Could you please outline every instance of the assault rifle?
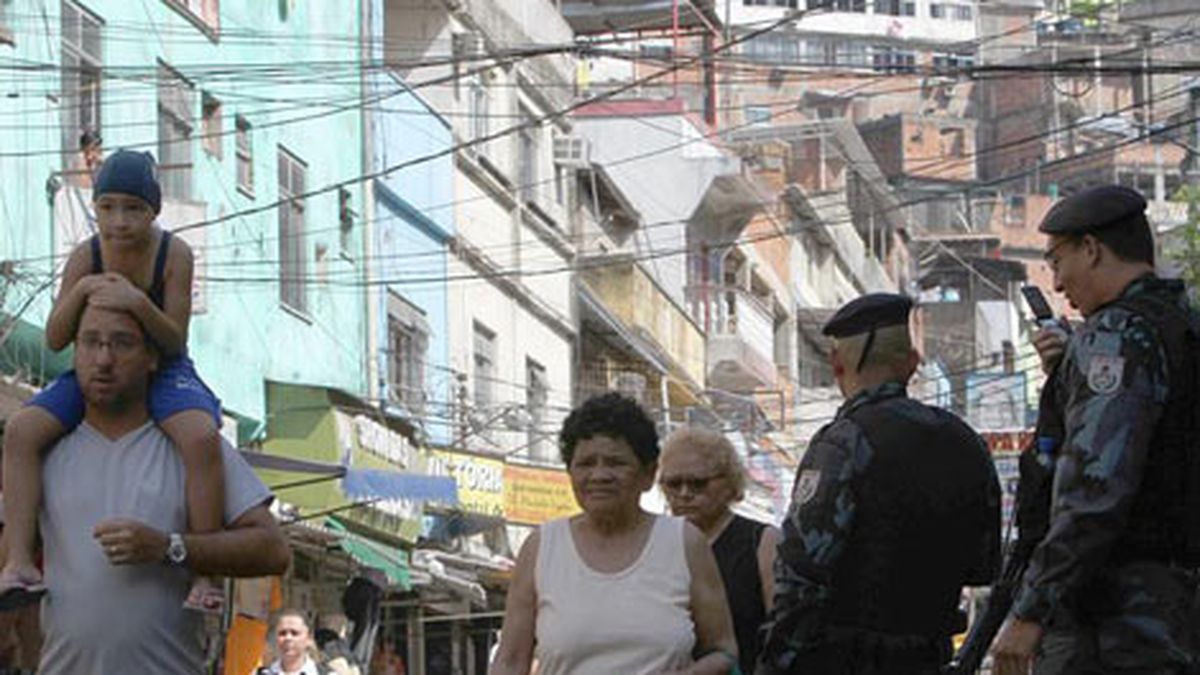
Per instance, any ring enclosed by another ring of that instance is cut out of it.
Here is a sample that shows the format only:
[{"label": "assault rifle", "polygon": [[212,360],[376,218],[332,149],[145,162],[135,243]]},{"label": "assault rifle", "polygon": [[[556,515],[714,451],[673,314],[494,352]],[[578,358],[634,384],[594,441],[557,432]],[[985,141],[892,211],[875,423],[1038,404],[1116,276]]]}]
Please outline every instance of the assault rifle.
[{"label": "assault rifle", "polygon": [[941,671],[946,675],[974,675],[979,669],[992,643],[1005,620],[1015,600],[1015,596],[1031,556],[1033,547],[1022,547],[1025,551],[1015,547],[1007,557],[1001,573],[993,585],[984,612],[972,625],[962,647],[950,662]]}]

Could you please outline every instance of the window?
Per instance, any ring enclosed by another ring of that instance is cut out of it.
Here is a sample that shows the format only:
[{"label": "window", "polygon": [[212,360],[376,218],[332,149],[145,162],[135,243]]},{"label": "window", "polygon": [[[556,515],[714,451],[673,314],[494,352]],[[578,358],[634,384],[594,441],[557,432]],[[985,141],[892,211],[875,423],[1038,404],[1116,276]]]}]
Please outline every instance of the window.
[{"label": "window", "polygon": [[183,201],[191,199],[191,184],[193,162],[192,145],[193,122],[195,106],[195,93],[192,85],[170,67],[160,62],[158,68],[158,158],[163,197]]},{"label": "window", "polygon": [[527,441],[530,458],[549,461],[553,459],[554,448],[544,428],[548,398],[548,387],[545,368],[534,360],[526,358],[526,408],[529,415],[529,425]]},{"label": "window", "polygon": [[15,45],[15,37],[13,32],[9,25],[9,19],[8,15],[9,7],[13,0],[0,0],[0,45],[6,44],[11,45]]},{"label": "window", "polygon": [[865,67],[871,64],[871,60],[869,47],[866,43],[853,41],[839,41],[835,43],[830,43],[835,49],[833,62],[839,65],[856,66]]},{"label": "window", "polygon": [[743,6],[756,6],[777,7],[792,8],[794,9],[798,7],[798,0],[743,0]]},{"label": "window", "polygon": [[747,105],[745,108],[745,123],[748,125],[768,125],[773,117],[769,106],[753,105]]},{"label": "window", "polygon": [[237,184],[238,189],[250,197],[254,197],[254,184],[253,163],[252,142],[250,133],[251,125],[244,117],[239,115],[235,117],[236,135]]},{"label": "window", "polygon": [[793,36],[771,34],[767,33],[759,36],[745,42],[743,48],[743,54],[752,60],[767,63],[797,63],[800,59],[800,41]]},{"label": "window", "polygon": [[202,143],[206,152],[219,160],[223,158],[223,129],[222,108],[221,101],[206,91],[202,96]]},{"label": "window", "polygon": [[1005,217],[1005,224],[1009,227],[1024,227],[1026,223],[1026,201],[1024,195],[1010,195],[1007,200],[1007,205]]},{"label": "window", "polygon": [[527,202],[534,201],[537,195],[539,141],[538,137],[540,130],[536,123],[536,119],[529,111],[522,108],[520,116],[521,127],[517,134],[518,152],[517,160],[518,164],[517,171],[521,200]]},{"label": "window", "polygon": [[940,131],[941,141],[941,154],[948,157],[961,158],[965,156],[965,131],[962,129],[944,129]]},{"label": "window", "polygon": [[936,2],[930,4],[930,17],[937,19],[968,21],[975,19],[973,9],[970,5],[942,2]]},{"label": "window", "polygon": [[669,45],[643,44],[638,47],[639,58],[649,60],[670,61],[673,57],[673,47]]},{"label": "window", "polygon": [[966,55],[947,53],[939,53],[932,56],[932,64],[935,70],[954,71],[969,69],[974,66],[974,57]]},{"label": "window", "polygon": [[836,11],[866,13],[866,8],[867,0],[808,0],[808,9],[824,9]]},{"label": "window", "polygon": [[496,334],[481,323],[474,322],[473,367],[474,391],[473,401],[476,411],[487,411],[494,404],[494,385],[496,376],[495,349]]},{"label": "window", "polygon": [[101,71],[103,60],[101,36],[102,21],[73,2],[67,0],[62,3],[62,146],[65,152],[63,157],[73,157],[79,149],[79,140],[82,133],[90,130],[100,133],[102,120],[101,83]]},{"label": "window", "polygon": [[555,200],[558,205],[566,208],[568,205],[568,168],[561,164],[555,163],[554,168],[554,184]]},{"label": "window", "polygon": [[469,121],[468,138],[474,140],[488,136],[489,131],[488,117],[489,113],[489,97],[486,87],[477,78],[470,86],[468,105],[468,117]]},{"label": "window", "polygon": [[178,11],[204,31],[214,37],[219,29],[219,0],[164,0],[167,4]]},{"label": "window", "polygon": [[876,0],[875,8],[877,14],[884,14],[896,16],[916,16],[915,4],[915,0]]},{"label": "window", "polygon": [[410,413],[419,414],[423,411],[426,400],[424,381],[425,375],[424,365],[428,348],[429,331],[424,312],[394,292],[388,291],[388,351],[387,355],[389,396],[392,401],[402,404]]},{"label": "window", "polygon": [[890,47],[876,47],[872,54],[874,70],[893,73],[902,72],[915,72],[916,58],[915,52],[908,50],[903,50]]},{"label": "window", "polygon": [[279,220],[280,298],[283,304],[297,311],[303,312],[307,310],[306,300],[305,211],[305,201],[302,196],[306,189],[306,165],[281,146],[278,157],[279,200],[283,203],[278,207]]},{"label": "window", "polygon": [[343,188],[338,189],[339,244],[342,257],[348,260],[353,260],[352,246],[353,242],[353,228],[357,214],[354,210],[352,201],[353,196],[349,189]]}]

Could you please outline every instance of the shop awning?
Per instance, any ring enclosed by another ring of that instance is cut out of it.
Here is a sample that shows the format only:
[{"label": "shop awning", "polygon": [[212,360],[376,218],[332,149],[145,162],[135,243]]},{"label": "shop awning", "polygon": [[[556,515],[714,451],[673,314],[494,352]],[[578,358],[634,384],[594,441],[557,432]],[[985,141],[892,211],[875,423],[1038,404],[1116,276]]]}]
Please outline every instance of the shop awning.
[{"label": "shop awning", "polygon": [[356,500],[367,499],[429,501],[452,505],[458,503],[457,484],[454,478],[446,476],[433,476],[421,474],[410,474],[393,471],[348,468],[343,478],[343,492],[349,497]]},{"label": "shop awning", "polygon": [[335,518],[328,518],[325,522],[326,527],[340,534],[339,546],[360,564],[367,567],[378,569],[386,575],[390,583],[405,590],[411,589],[411,581],[408,553],[402,550],[357,534],[349,530]]},{"label": "shop awning", "polygon": [[242,455],[252,467],[267,470],[292,474],[297,479],[268,485],[274,490],[284,490],[320,482],[341,479],[343,493],[353,500],[395,500],[434,501],[449,505],[458,504],[457,485],[455,478],[372,469],[360,469],[327,463],[296,459],[243,450]]}]

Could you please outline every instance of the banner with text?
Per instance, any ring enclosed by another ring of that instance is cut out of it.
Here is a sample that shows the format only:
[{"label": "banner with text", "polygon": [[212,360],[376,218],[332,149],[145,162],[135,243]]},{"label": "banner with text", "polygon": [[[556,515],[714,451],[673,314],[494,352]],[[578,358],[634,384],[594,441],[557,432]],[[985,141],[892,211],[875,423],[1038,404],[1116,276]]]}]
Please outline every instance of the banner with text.
[{"label": "banner with text", "polygon": [[562,470],[506,465],[504,475],[505,515],[510,522],[537,525],[554,519],[572,515],[580,511],[571,488],[569,476]]},{"label": "banner with text", "polygon": [[430,450],[427,463],[427,472],[432,475],[453,477],[458,485],[459,506],[463,511],[483,515],[503,518],[505,514],[505,466],[502,460],[442,450]]}]

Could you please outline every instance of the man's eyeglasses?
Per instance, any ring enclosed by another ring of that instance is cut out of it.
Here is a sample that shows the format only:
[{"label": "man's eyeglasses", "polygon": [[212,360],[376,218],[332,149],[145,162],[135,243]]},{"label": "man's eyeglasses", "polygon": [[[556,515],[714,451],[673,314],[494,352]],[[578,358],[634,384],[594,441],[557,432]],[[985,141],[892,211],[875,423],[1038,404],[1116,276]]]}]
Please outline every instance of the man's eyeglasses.
[{"label": "man's eyeglasses", "polygon": [[660,480],[660,485],[666,490],[672,492],[680,492],[685,485],[691,492],[696,493],[703,491],[707,487],[709,483],[716,479],[721,477],[721,474],[712,474],[708,476],[696,477],[684,477],[676,476],[664,478]]},{"label": "man's eyeglasses", "polygon": [[1064,239],[1055,244],[1043,253],[1043,259],[1053,268],[1057,268],[1059,261],[1057,251],[1062,247],[1073,242],[1073,239]]},{"label": "man's eyeglasses", "polygon": [[82,335],[76,341],[77,349],[89,353],[96,353],[106,346],[114,356],[121,357],[130,355],[145,345],[145,341],[134,336],[129,335],[117,334],[105,340],[96,335]]}]

